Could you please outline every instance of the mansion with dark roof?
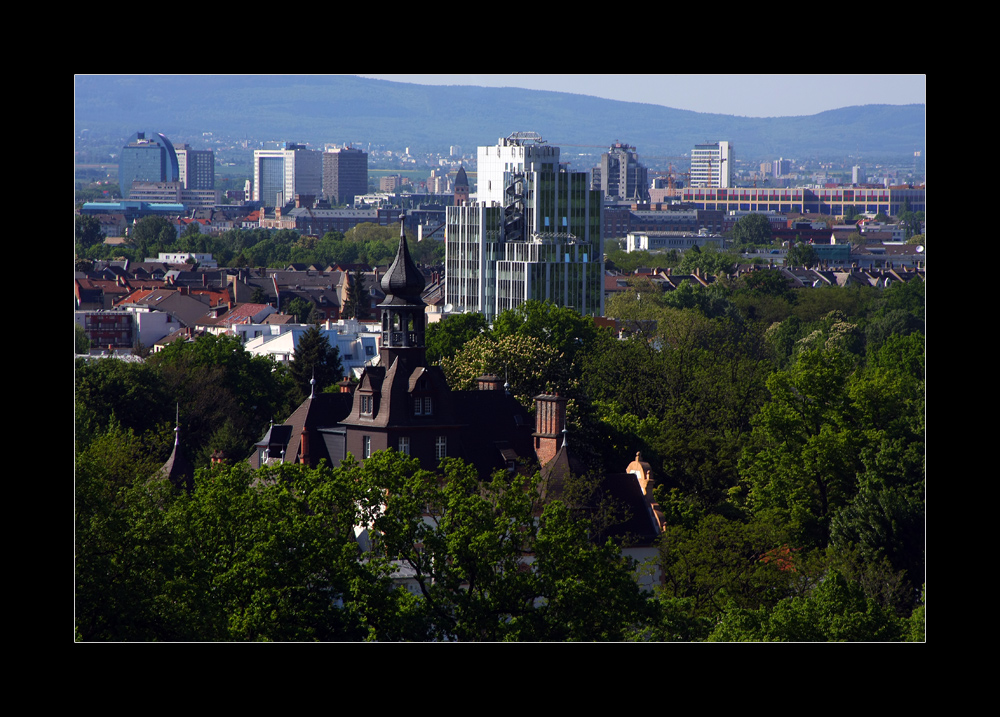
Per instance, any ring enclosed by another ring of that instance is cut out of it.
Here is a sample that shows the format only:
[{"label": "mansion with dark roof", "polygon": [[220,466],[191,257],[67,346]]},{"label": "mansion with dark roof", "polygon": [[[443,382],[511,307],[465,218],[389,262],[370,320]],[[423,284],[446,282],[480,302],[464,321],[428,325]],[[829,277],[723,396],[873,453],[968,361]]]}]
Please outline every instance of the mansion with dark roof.
[{"label": "mansion with dark roof", "polygon": [[[378,365],[367,366],[353,392],[345,381],[341,393],[314,393],[303,402],[283,424],[271,426],[248,459],[252,468],[280,462],[338,465],[349,455],[362,462],[379,450],[393,449],[418,459],[423,468],[435,471],[443,457],[459,458],[475,467],[484,478],[499,470],[541,470],[543,495],[548,499],[560,497],[563,483],[571,475],[582,475],[585,469],[574,460],[565,441],[566,399],[557,395],[536,396],[534,420],[496,375],[480,377],[476,391],[452,391],[440,366],[428,365],[425,353],[425,304],[421,297],[426,281],[411,259],[402,225],[395,261],[380,279],[385,298],[378,306],[381,317],[381,345]],[[652,497],[652,480],[649,469],[637,456],[625,473],[603,476],[602,489],[627,505],[632,515],[626,529],[634,545],[650,546],[663,527],[662,517]]]}]

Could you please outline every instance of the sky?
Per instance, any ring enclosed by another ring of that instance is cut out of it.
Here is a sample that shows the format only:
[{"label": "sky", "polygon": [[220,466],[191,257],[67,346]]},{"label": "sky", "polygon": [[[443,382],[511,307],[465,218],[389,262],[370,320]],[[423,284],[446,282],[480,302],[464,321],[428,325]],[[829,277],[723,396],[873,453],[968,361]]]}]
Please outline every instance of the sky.
[{"label": "sky", "polygon": [[926,76],[921,74],[903,75],[745,75],[587,75],[579,74],[557,75],[361,75],[365,77],[418,84],[508,87],[566,92],[623,101],[648,103],[691,111],[753,117],[802,116],[853,105],[880,104],[902,105],[926,102]]}]

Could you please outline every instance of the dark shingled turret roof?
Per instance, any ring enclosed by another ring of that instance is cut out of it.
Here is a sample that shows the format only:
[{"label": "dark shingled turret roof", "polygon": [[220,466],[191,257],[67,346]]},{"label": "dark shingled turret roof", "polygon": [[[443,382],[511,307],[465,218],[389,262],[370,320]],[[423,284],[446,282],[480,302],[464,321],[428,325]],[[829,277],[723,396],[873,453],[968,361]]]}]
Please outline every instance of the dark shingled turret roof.
[{"label": "dark shingled turret roof", "polygon": [[412,260],[409,253],[404,231],[403,215],[400,219],[400,234],[399,245],[395,259],[381,279],[380,285],[386,296],[384,304],[422,304],[420,297],[426,285],[425,279]]}]

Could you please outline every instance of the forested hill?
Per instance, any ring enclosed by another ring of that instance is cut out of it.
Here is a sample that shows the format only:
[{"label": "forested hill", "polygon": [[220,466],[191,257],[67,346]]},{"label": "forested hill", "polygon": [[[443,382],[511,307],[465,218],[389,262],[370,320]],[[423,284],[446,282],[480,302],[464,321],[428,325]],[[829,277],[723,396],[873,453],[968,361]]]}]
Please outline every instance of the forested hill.
[{"label": "forested hill", "polygon": [[691,112],[656,105],[615,101],[567,93],[467,86],[427,86],[340,75],[311,76],[201,75],[128,76],[96,75],[75,78],[75,120],[77,133],[86,127],[93,135],[127,137],[138,130],[156,130],[173,139],[197,137],[208,131],[219,137],[303,142],[318,145],[329,142],[409,147],[412,152],[442,152],[454,144],[468,151],[516,131],[535,131],[555,145],[601,147],[618,140],[635,145],[642,155],[666,157],[688,154],[695,143],[730,140],[740,157],[840,158],[860,154],[870,160],[910,157],[925,144],[925,105],[870,105],[849,107],[801,117],[753,118]]}]

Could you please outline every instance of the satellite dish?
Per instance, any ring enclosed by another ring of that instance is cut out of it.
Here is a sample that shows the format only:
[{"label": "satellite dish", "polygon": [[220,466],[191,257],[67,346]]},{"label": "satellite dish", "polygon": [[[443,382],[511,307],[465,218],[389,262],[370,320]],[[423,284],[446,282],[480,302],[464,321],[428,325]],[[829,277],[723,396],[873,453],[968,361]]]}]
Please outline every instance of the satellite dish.
[{"label": "satellite dish", "polygon": [[917,253],[923,253],[924,249],[924,245],[917,245],[915,249],[916,254]]}]

